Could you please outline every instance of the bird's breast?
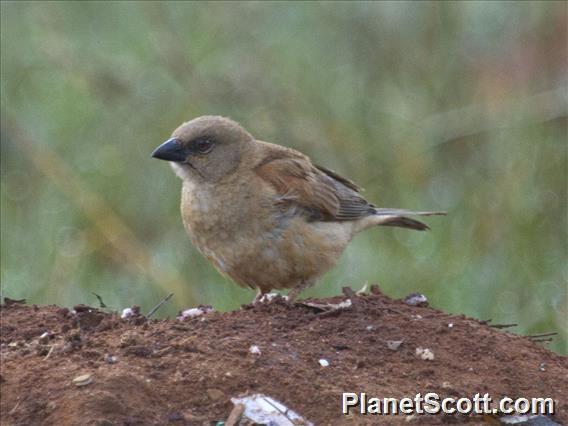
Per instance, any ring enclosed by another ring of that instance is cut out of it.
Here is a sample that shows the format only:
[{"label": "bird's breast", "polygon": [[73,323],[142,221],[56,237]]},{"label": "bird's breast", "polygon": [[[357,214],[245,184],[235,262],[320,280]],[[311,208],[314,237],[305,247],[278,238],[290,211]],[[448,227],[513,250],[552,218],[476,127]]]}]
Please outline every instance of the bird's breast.
[{"label": "bird's breast", "polygon": [[210,186],[197,187],[197,186],[184,185],[182,192],[181,212],[184,225],[193,243],[207,256],[207,252],[214,252],[223,257],[236,256],[236,253],[245,249],[245,247],[240,248],[245,242],[253,240],[263,233],[263,228],[271,229],[268,206],[263,205],[251,189],[245,185],[235,185],[230,188]]},{"label": "bird's breast", "polygon": [[222,272],[240,284],[255,287],[287,288],[304,279],[312,279],[328,269],[334,264],[352,235],[351,222],[312,222],[293,207],[284,209],[271,194],[265,194],[247,185],[233,187],[231,191],[225,191],[218,188],[188,186],[184,185],[181,208],[184,225],[195,247]]}]

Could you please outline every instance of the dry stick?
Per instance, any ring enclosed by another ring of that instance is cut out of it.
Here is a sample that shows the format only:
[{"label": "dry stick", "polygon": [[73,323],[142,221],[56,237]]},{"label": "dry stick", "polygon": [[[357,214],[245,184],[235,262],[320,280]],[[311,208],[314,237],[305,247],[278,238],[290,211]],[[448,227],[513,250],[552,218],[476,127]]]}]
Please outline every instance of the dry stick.
[{"label": "dry stick", "polygon": [[124,256],[130,264],[135,265],[145,272],[159,287],[167,291],[173,290],[185,294],[189,294],[191,299],[195,301],[191,286],[173,270],[164,271],[159,265],[153,265],[151,252],[140,242],[134,233],[106,201],[103,197],[89,189],[56,152],[47,147],[46,143],[34,143],[29,135],[11,117],[2,121],[6,124],[6,129],[14,141],[18,141],[14,145],[20,147],[24,153],[32,162],[37,169],[51,180],[85,215],[94,225],[99,234],[105,239],[120,257]]},{"label": "dry stick", "polygon": [[385,306],[379,306],[378,309],[387,310],[387,311],[401,315],[406,315],[403,312],[396,309]]},{"label": "dry stick", "polygon": [[91,293],[98,299],[100,307],[101,308],[106,308],[107,306],[104,302],[101,296],[96,293],[92,292]]},{"label": "dry stick", "polygon": [[50,357],[54,350],[55,346],[56,345],[51,345],[50,349],[47,354],[44,358],[44,360],[46,360]]},{"label": "dry stick", "polygon": [[4,302],[6,305],[17,304],[26,304],[26,299],[11,299],[7,297],[4,297]]},{"label": "dry stick", "polygon": [[174,293],[170,293],[170,294],[156,305],[146,316],[148,318],[149,318],[165,303],[174,295]]},{"label": "dry stick", "polygon": [[531,339],[538,338],[553,336],[558,335],[558,332],[547,332],[549,333],[544,333],[532,335],[528,335],[527,337]]},{"label": "dry stick", "polygon": [[14,407],[7,413],[9,414],[13,414],[17,410],[20,405],[21,401],[18,401]]},{"label": "dry stick", "polygon": [[510,323],[512,324],[497,324],[491,325],[491,327],[499,329],[514,327],[518,326],[518,324],[514,323]]}]

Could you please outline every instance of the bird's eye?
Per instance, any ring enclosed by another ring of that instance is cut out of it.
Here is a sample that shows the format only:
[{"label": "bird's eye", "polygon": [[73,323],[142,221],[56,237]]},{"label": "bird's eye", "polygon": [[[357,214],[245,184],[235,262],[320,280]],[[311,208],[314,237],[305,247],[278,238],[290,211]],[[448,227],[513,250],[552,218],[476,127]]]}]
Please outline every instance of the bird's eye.
[{"label": "bird's eye", "polygon": [[195,147],[198,152],[202,154],[205,154],[211,151],[213,145],[210,140],[206,139],[198,139],[195,143]]}]

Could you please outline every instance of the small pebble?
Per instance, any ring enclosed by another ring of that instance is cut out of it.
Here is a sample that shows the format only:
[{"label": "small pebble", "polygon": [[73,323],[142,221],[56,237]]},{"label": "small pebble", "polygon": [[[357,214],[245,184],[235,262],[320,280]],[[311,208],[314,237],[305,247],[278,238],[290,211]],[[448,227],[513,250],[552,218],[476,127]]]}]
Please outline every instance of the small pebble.
[{"label": "small pebble", "polygon": [[173,422],[184,421],[185,423],[185,418],[181,412],[174,412],[176,413],[172,413],[167,416],[167,421],[169,422]]},{"label": "small pebble", "polygon": [[271,301],[277,297],[280,296],[278,293],[264,293],[260,299],[260,303],[266,303]]},{"label": "small pebble", "polygon": [[132,308],[124,308],[121,314],[121,318],[124,319],[128,319],[134,316],[134,312]]},{"label": "small pebble", "polygon": [[39,343],[44,345],[48,343],[49,341],[50,333],[48,332],[44,332],[39,338]]},{"label": "small pebble", "polygon": [[434,354],[430,349],[426,348],[418,347],[415,352],[417,356],[424,360],[434,360]]},{"label": "small pebble", "polygon": [[74,384],[79,387],[88,385],[92,382],[92,378],[90,374],[85,374],[83,375],[77,376],[77,377],[73,379],[73,384]]},{"label": "small pebble", "polygon": [[118,360],[119,359],[115,356],[107,353],[107,354],[104,355],[104,361],[109,364],[115,364]]},{"label": "small pebble", "polygon": [[196,308],[192,308],[181,311],[176,318],[179,320],[184,320],[186,319],[198,317],[211,312],[214,310],[211,306],[200,306]]},{"label": "small pebble", "polygon": [[418,293],[413,293],[409,295],[404,299],[405,303],[412,306],[428,306],[428,300],[425,295]]},{"label": "small pebble", "polygon": [[323,367],[327,367],[329,366],[329,362],[325,359],[321,359],[318,361],[321,366]]},{"label": "small pebble", "polygon": [[387,343],[387,347],[389,350],[396,351],[398,350],[402,343],[402,341],[388,340]]},{"label": "small pebble", "polygon": [[52,348],[52,346],[39,344],[36,348],[36,351],[39,356],[47,356]]},{"label": "small pebble", "polygon": [[261,351],[259,347],[255,345],[251,345],[253,346],[250,346],[249,351],[251,354],[257,355],[260,355],[261,353]]},{"label": "small pebble", "polygon": [[128,331],[121,335],[119,347],[120,346],[122,348],[139,344],[140,340],[139,336],[136,332],[132,331]]},{"label": "small pebble", "polygon": [[225,397],[224,393],[221,390],[213,388],[210,388],[206,390],[206,392],[209,398],[214,401]]}]

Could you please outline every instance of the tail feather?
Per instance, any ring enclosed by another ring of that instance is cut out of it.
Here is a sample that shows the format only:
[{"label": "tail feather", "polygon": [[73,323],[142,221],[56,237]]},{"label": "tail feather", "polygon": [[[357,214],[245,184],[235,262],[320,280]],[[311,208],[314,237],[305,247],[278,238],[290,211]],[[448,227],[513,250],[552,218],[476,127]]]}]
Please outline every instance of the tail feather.
[{"label": "tail feather", "polygon": [[377,208],[375,210],[375,214],[384,217],[379,225],[384,226],[389,226],[400,227],[423,231],[430,229],[427,225],[417,220],[406,217],[407,215],[414,216],[446,215],[446,212],[417,212],[409,210],[399,209]]},{"label": "tail feather", "polygon": [[394,216],[401,216],[405,215],[412,216],[423,216],[442,215],[446,215],[446,212],[438,211],[421,211],[421,212],[403,209],[381,208],[375,208],[375,214],[379,215]]}]

